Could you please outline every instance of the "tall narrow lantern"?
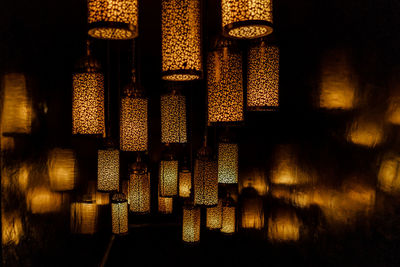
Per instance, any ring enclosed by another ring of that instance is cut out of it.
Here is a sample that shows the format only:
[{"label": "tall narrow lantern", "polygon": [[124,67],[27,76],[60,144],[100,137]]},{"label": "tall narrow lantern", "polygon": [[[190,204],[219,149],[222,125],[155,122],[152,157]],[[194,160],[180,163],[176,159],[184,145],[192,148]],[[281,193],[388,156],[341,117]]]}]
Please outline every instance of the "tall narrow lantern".
[{"label": "tall narrow lantern", "polygon": [[75,184],[76,168],[76,160],[74,151],[70,149],[65,149],[55,148],[49,152],[49,155],[47,163],[50,183],[50,188],[54,191],[66,191],[74,189]]},{"label": "tall narrow lantern", "polygon": [[194,204],[197,205],[213,206],[218,204],[218,184],[217,161],[213,160],[211,154],[211,150],[206,145],[206,140],[204,146],[199,150],[197,158],[195,162],[194,179]]},{"label": "tall narrow lantern", "polygon": [[162,77],[164,80],[179,81],[186,81],[200,79],[202,74],[201,36],[200,0],[162,0]]},{"label": "tall narrow lantern", "polygon": [[[2,99],[0,111],[0,130],[3,135],[12,134],[28,134],[31,132],[32,120],[32,100],[28,94],[26,83],[26,79],[24,74],[16,73],[11,73],[3,75],[2,95],[0,95],[0,99]],[[2,139],[5,139],[3,136]]]},{"label": "tall narrow lantern", "polygon": [[134,38],[138,36],[138,0],[88,0],[88,11],[89,35],[95,38],[117,40],[125,40]]},{"label": "tall narrow lantern", "polygon": [[186,113],[186,97],[174,90],[172,93],[161,96],[161,143],[187,143]]},{"label": "tall narrow lantern", "polygon": [[221,4],[222,10],[222,26],[224,35],[234,38],[245,39],[250,39],[262,37],[272,33],[273,27],[272,0],[222,0]]},{"label": "tall narrow lantern", "polygon": [[221,229],[222,225],[222,200],[219,200],[218,203],[219,204],[215,207],[211,207],[207,208],[206,215],[206,227],[211,230]]},{"label": "tall narrow lantern", "polygon": [[167,197],[173,197],[178,195],[178,161],[173,159],[172,155],[166,156],[166,160],[162,160],[160,163],[160,180],[159,178],[160,186],[160,196]]},{"label": "tall narrow lantern", "polygon": [[138,158],[137,162],[133,163],[131,167],[129,186],[130,212],[141,213],[143,214],[151,212],[150,211],[150,174],[148,171],[147,166]]},{"label": "tall narrow lantern", "polygon": [[86,135],[90,134],[105,135],[105,121],[104,98],[104,76],[101,72],[100,65],[90,54],[89,43],[87,45],[87,56],[80,61],[78,65],[78,71],[73,76],[72,116],[72,134],[82,134]]},{"label": "tall narrow lantern", "polygon": [[120,193],[113,195],[112,199],[112,203],[111,207],[112,211],[112,233],[115,234],[126,234],[128,231],[128,203],[126,198],[124,194]]},{"label": "tall narrow lantern", "polygon": [[180,172],[179,173],[179,196],[185,198],[190,197],[190,196],[192,185],[191,178],[192,180],[192,174],[188,168],[182,168]]},{"label": "tall narrow lantern", "polygon": [[132,77],[132,83],[125,88],[124,95],[121,100],[120,125],[120,149],[124,151],[147,151],[148,145],[148,99],[144,95],[142,89],[141,91],[135,81],[135,75],[133,72]]},{"label": "tall narrow lantern", "polygon": [[232,199],[229,197],[228,199],[223,202],[222,211],[222,223],[221,232],[225,234],[233,234],[236,230],[236,208]]},{"label": "tall narrow lantern", "polygon": [[119,160],[120,155],[119,154],[119,150],[112,148],[110,144],[107,149],[98,150],[98,176],[97,187],[99,191],[119,191]]},{"label": "tall narrow lantern", "polygon": [[238,144],[225,142],[220,142],[218,146],[218,182],[224,184],[233,184],[238,182]]},{"label": "tall narrow lantern", "polygon": [[182,235],[182,239],[184,242],[191,243],[195,243],[200,241],[200,208],[188,203],[185,203],[184,207],[183,208],[183,214]]},{"label": "tall narrow lantern", "polygon": [[208,53],[207,70],[208,107],[208,124],[219,123],[236,123],[244,120],[244,115],[243,106],[244,98],[242,72],[242,56],[240,51],[228,48],[230,42],[222,41],[217,44],[216,50]]},{"label": "tall narrow lantern", "polygon": [[261,44],[249,47],[248,58],[247,79],[248,83],[247,90],[247,106],[249,110],[273,110],[279,107],[279,48],[276,46],[267,45],[263,40]]}]

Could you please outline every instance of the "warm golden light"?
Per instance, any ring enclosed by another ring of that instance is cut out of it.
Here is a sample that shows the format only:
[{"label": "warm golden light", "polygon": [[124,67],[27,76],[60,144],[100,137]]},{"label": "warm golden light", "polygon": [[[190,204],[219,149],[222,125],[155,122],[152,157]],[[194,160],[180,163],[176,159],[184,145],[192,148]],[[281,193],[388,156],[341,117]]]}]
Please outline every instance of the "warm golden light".
[{"label": "warm golden light", "polygon": [[231,123],[240,122],[244,120],[243,102],[244,98],[242,72],[242,57],[241,52],[231,49],[225,46],[209,53],[207,64],[207,78],[208,100],[208,123]]},{"label": "warm golden light", "polygon": [[187,143],[186,113],[186,100],[185,96],[174,93],[170,94],[161,96],[161,143]]},{"label": "warm golden light", "polygon": [[108,205],[110,202],[110,198],[109,194],[110,193],[97,191],[96,181],[88,181],[88,187],[87,194],[91,196],[90,200],[92,201],[97,205]]},{"label": "warm golden light", "polygon": [[74,151],[70,149],[65,149],[55,148],[49,152],[48,160],[47,164],[50,182],[50,188],[54,191],[62,191],[73,190],[75,185],[76,165],[76,160]]},{"label": "warm golden light", "polygon": [[242,203],[241,214],[241,228],[248,229],[253,229],[260,230],[265,227],[264,226],[264,214],[263,203],[262,198],[256,195],[252,195],[243,199]]},{"label": "warm golden light", "polygon": [[213,206],[218,204],[218,180],[217,161],[212,160],[209,149],[207,147],[203,147],[198,153],[198,157],[195,162],[194,177],[194,204],[197,205]]},{"label": "warm golden light", "polygon": [[145,167],[143,168],[136,168],[136,164],[132,169],[130,174],[129,189],[129,193],[130,211],[137,213],[150,213],[150,174]]},{"label": "warm golden light", "polygon": [[367,117],[358,117],[352,122],[350,126],[347,130],[347,140],[355,144],[372,148],[380,144],[384,141],[384,131],[382,122],[375,120],[368,119]]},{"label": "warm golden light", "polygon": [[[33,114],[32,107],[32,100],[28,93],[26,81],[24,74],[16,73],[10,73],[3,76],[2,91],[2,95],[0,95],[0,99],[2,99],[0,111],[1,113],[0,121],[1,125],[1,132],[3,135],[12,134],[27,134],[31,133],[32,121]],[[3,142],[5,141],[1,140],[2,146],[4,148]]]},{"label": "warm golden light", "polygon": [[281,242],[298,241],[300,237],[300,231],[301,223],[298,218],[296,214],[292,211],[280,210],[268,218],[268,237],[271,241],[276,242]]},{"label": "warm golden light", "polygon": [[233,184],[238,182],[238,144],[230,143],[219,143],[218,150],[218,182],[224,184]]},{"label": "warm golden light", "polygon": [[[15,142],[14,137],[8,136],[2,136],[0,139],[0,151],[10,151],[14,150],[15,146]],[[1,129],[0,132],[1,134]]]},{"label": "warm golden light", "polygon": [[173,198],[171,197],[161,197],[159,191],[158,192],[158,211],[163,214],[172,214],[173,210]]},{"label": "warm golden light", "polygon": [[269,189],[267,182],[266,174],[265,174],[264,170],[254,168],[244,174],[239,180],[238,186],[239,192],[240,193],[246,188],[254,188],[257,192],[258,194],[262,196],[266,195]]},{"label": "warm golden light", "polygon": [[222,0],[221,4],[222,10],[222,26],[224,35],[235,38],[246,39],[250,39],[257,38],[271,34],[273,30],[273,25],[272,0]]},{"label": "warm golden light", "polygon": [[261,44],[257,46],[250,46],[248,53],[247,86],[247,106],[249,110],[263,110],[276,109],[279,105],[279,48],[276,46],[266,45],[266,42],[261,42]]},{"label": "warm golden light", "polygon": [[128,231],[128,203],[124,194],[115,194],[112,198],[111,210],[112,220],[112,233],[115,234],[126,234]]},{"label": "warm golden light", "polygon": [[200,0],[162,0],[162,77],[164,80],[177,81],[186,81],[200,79],[202,74],[201,36]]},{"label": "warm golden light", "polygon": [[120,171],[119,166],[120,156],[118,150],[109,148],[111,149],[98,150],[98,158],[97,187],[99,191],[119,191],[119,173]]},{"label": "warm golden light", "polygon": [[200,208],[186,205],[183,208],[183,214],[182,235],[182,240],[185,242],[192,243],[199,242],[200,240]]},{"label": "warm golden light", "polygon": [[191,182],[192,177],[192,173],[188,170],[181,170],[179,173],[179,196],[185,198],[190,197],[191,190],[192,188],[192,180]]},{"label": "warm golden light", "polygon": [[220,229],[221,229],[222,225],[222,200],[219,200],[218,203],[219,204],[215,207],[211,207],[207,208],[206,215],[206,227],[211,230]]},{"label": "warm golden light", "polygon": [[96,233],[97,229],[98,215],[98,208],[95,202],[80,202],[72,203],[70,211],[71,213],[71,232],[79,234],[92,234]]},{"label": "warm golden light", "polygon": [[58,193],[53,192],[48,189],[44,187],[38,187],[32,189],[28,191],[26,198],[27,206],[28,210],[33,214],[40,214],[57,212],[61,209],[62,203],[62,195]]},{"label": "warm golden light", "polygon": [[386,155],[380,164],[380,168],[378,174],[378,187],[383,191],[389,193],[400,193],[400,157],[396,155]]},{"label": "warm golden light", "polygon": [[138,36],[138,15],[139,11],[138,6],[138,0],[88,0],[88,11],[89,35],[95,38],[103,39],[120,40],[131,39]]},{"label": "warm golden light", "polygon": [[235,233],[236,229],[236,208],[233,206],[224,204],[222,208],[222,223],[221,232],[225,234],[231,234]]},{"label": "warm golden light", "polygon": [[160,196],[166,197],[170,197],[177,196],[178,194],[178,161],[176,160],[162,160],[160,163]]},{"label": "warm golden light", "polygon": [[3,246],[10,245],[18,245],[20,241],[20,240],[24,233],[23,228],[21,217],[17,212],[10,213],[6,213],[2,212],[1,218],[2,238],[2,244]]}]

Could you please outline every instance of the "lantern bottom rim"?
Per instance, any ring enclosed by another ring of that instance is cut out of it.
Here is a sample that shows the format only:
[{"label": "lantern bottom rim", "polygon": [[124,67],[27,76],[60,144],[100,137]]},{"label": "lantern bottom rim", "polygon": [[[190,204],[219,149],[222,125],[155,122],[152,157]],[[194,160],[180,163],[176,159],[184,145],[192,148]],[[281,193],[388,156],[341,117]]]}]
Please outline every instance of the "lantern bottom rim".
[{"label": "lantern bottom rim", "polygon": [[240,21],[231,23],[224,26],[223,34],[227,37],[237,39],[253,39],[263,37],[269,35],[273,32],[273,25],[271,22],[263,20],[248,20],[244,21]]},{"label": "lantern bottom rim", "polygon": [[190,81],[197,80],[201,79],[202,75],[202,72],[198,70],[190,69],[188,70],[175,70],[163,71],[162,74],[162,78],[163,80],[172,81]]},{"label": "lantern bottom rim", "polygon": [[109,22],[102,21],[98,22],[94,22],[89,24],[89,28],[88,33],[91,37],[99,39],[114,40],[127,40],[135,38],[138,36],[138,28],[132,24],[125,23],[121,22]]}]

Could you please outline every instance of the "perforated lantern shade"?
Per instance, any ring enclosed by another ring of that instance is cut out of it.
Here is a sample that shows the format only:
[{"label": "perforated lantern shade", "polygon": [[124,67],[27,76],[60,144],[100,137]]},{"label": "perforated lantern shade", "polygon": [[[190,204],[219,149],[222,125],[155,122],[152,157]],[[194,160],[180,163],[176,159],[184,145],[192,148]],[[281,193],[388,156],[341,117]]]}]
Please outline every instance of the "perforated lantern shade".
[{"label": "perforated lantern shade", "polygon": [[238,182],[238,144],[230,143],[226,143],[220,142],[218,148],[218,182],[224,184],[233,184]]},{"label": "perforated lantern shade", "polygon": [[112,198],[111,210],[112,214],[112,233],[115,234],[126,234],[128,231],[128,203],[126,199],[124,194],[115,194]]},{"label": "perforated lantern shade", "polygon": [[191,180],[192,176],[191,172],[188,170],[183,170],[179,172],[179,196],[182,197],[186,197],[184,198],[190,197],[191,187],[192,189],[192,184]]},{"label": "perforated lantern shade", "polygon": [[219,123],[236,123],[244,120],[243,102],[244,98],[242,72],[242,57],[241,52],[225,47],[212,52],[208,54],[207,68],[208,112],[208,124]]},{"label": "perforated lantern shade", "polygon": [[211,230],[221,229],[222,225],[222,201],[220,200],[219,199],[218,204],[216,207],[211,207],[207,208],[206,215],[206,227]]},{"label": "perforated lantern shade", "polygon": [[95,38],[117,40],[131,39],[136,37],[138,34],[138,0],[88,0],[88,11],[89,35]]},{"label": "perforated lantern shade", "polygon": [[170,197],[177,196],[178,192],[178,161],[174,160],[162,160],[160,163],[160,176],[159,180],[160,184],[160,196],[166,197]]},{"label": "perforated lantern shade", "polygon": [[158,192],[158,211],[163,214],[171,214],[173,211],[173,198],[171,197],[161,197],[159,191]]},{"label": "perforated lantern shade", "polygon": [[247,106],[249,110],[272,110],[279,107],[279,47],[267,45],[263,42],[259,45],[250,47],[248,54],[247,85]]},{"label": "perforated lantern shade", "polygon": [[213,206],[218,204],[218,183],[217,162],[209,159],[200,158],[195,160],[194,185],[194,204],[197,205]]},{"label": "perforated lantern shade", "polygon": [[200,0],[162,0],[162,77],[164,80],[181,81],[195,80],[200,78],[202,73],[201,37]]},{"label": "perforated lantern shade", "polygon": [[105,149],[98,151],[98,176],[97,187],[99,191],[119,191],[119,151],[114,149]]},{"label": "perforated lantern shade", "polygon": [[150,213],[150,173],[146,171],[142,172],[133,172],[130,174],[129,189],[130,211],[137,213]]},{"label": "perforated lantern shade", "polygon": [[147,151],[148,143],[148,99],[142,97],[128,96],[124,96],[121,101],[120,126],[120,146],[121,150],[128,151]]},{"label": "perforated lantern shade", "polygon": [[200,207],[186,206],[186,204],[183,208],[183,214],[182,235],[182,239],[184,242],[191,243],[199,242],[200,240]]},{"label": "perforated lantern shade", "polygon": [[74,189],[75,184],[76,166],[76,160],[74,151],[70,149],[55,148],[49,152],[48,160],[47,164],[49,176],[50,184],[50,188],[55,191],[65,191]]},{"label": "perforated lantern shade", "polygon": [[222,208],[222,223],[221,232],[225,234],[233,234],[236,230],[236,207],[234,206],[228,205],[224,205]]},{"label": "perforated lantern shade", "polygon": [[222,0],[221,4],[222,10],[222,26],[224,35],[232,38],[247,39],[251,39],[269,35],[273,30],[272,0]]},{"label": "perforated lantern shade", "polygon": [[186,143],[187,141],[186,114],[186,101],[185,96],[181,95],[173,94],[170,94],[161,96],[161,143]]}]

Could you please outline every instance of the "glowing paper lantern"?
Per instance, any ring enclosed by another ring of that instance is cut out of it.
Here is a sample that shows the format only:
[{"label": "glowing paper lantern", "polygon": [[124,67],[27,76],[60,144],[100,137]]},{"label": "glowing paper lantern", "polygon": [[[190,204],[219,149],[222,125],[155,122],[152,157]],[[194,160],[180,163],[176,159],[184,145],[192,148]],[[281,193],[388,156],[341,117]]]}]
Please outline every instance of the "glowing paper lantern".
[{"label": "glowing paper lantern", "polygon": [[231,234],[235,233],[236,229],[236,207],[230,203],[224,203],[223,207],[222,208],[222,223],[221,232],[225,234]]},{"label": "glowing paper lantern", "polygon": [[250,46],[248,53],[247,86],[247,106],[249,110],[269,110],[279,108],[279,48],[275,46],[267,45],[263,41],[259,46]]},{"label": "glowing paper lantern", "polygon": [[[32,111],[32,100],[28,93],[26,83],[26,79],[24,75],[19,73],[10,73],[3,76],[3,83],[2,98],[1,109],[0,107],[1,115],[1,132],[3,135],[22,134],[28,134],[31,132],[33,112]],[[1,140],[2,147],[6,147]]]},{"label": "glowing paper lantern", "polygon": [[131,169],[129,185],[129,191],[130,211],[137,213],[150,213],[150,174],[147,169],[147,165],[139,161],[131,165]]},{"label": "glowing paper lantern", "polygon": [[207,208],[206,215],[206,227],[211,230],[220,229],[221,229],[222,225],[222,200],[219,200],[218,203],[219,204],[215,207],[211,207]]},{"label": "glowing paper lantern", "polygon": [[20,241],[20,240],[24,233],[23,228],[21,217],[18,213],[15,212],[11,213],[6,213],[2,212],[1,220],[2,238],[2,245],[6,246],[7,245],[18,245]]},{"label": "glowing paper lantern", "polygon": [[200,0],[162,0],[162,77],[164,80],[179,81],[186,81],[200,79],[202,72],[201,36]]},{"label": "glowing paper lantern", "polygon": [[383,159],[380,165],[380,168],[378,174],[378,187],[383,191],[389,193],[400,193],[400,158],[398,155],[388,154]]},{"label": "glowing paper lantern", "polygon": [[240,122],[244,120],[243,102],[244,98],[242,72],[242,57],[241,52],[232,49],[228,49],[227,45],[222,44],[220,48],[208,54],[207,69],[208,108],[208,123],[231,123]]},{"label": "glowing paper lantern", "polygon": [[99,191],[119,191],[119,151],[115,149],[109,148],[110,149],[98,150],[98,174],[97,187]]},{"label": "glowing paper lantern", "polygon": [[105,126],[104,93],[104,76],[101,72],[99,63],[90,56],[90,52],[88,48],[87,55],[79,64],[79,70],[73,76],[72,116],[72,134],[81,134],[88,135],[92,134],[101,135],[105,135]]},{"label": "glowing paper lantern", "polygon": [[363,146],[372,148],[382,143],[385,137],[384,133],[383,122],[376,120],[363,116],[356,118],[349,126],[347,130],[347,140],[355,144]]},{"label": "glowing paper lantern", "polygon": [[179,196],[182,197],[186,197],[184,198],[190,197],[191,190],[192,186],[192,180],[191,182],[192,176],[190,170],[186,169],[182,169],[179,173]]},{"label": "glowing paper lantern", "polygon": [[88,0],[88,11],[89,35],[95,38],[117,40],[131,39],[138,36],[138,0]]},{"label": "glowing paper lantern", "polygon": [[238,144],[230,143],[226,143],[220,142],[218,148],[218,182],[224,184],[233,184],[238,182]]},{"label": "glowing paper lantern", "polygon": [[161,98],[161,143],[187,143],[186,113],[186,101],[185,96],[175,93],[164,95]]},{"label": "glowing paper lantern", "polygon": [[170,197],[177,196],[178,192],[178,161],[176,160],[162,160],[160,163],[160,196],[166,197]]},{"label": "glowing paper lantern", "polygon": [[222,26],[224,35],[234,38],[245,39],[251,39],[265,36],[272,33],[273,29],[273,25],[272,0],[222,0],[221,4],[222,10]]},{"label": "glowing paper lantern", "polygon": [[64,191],[71,190],[75,187],[76,164],[76,160],[74,151],[70,149],[65,149],[55,148],[49,152],[48,164],[48,168],[50,183],[50,188],[55,191]]},{"label": "glowing paper lantern", "polygon": [[32,189],[28,191],[26,198],[27,206],[28,210],[33,214],[39,214],[52,213],[60,211],[62,204],[62,194],[50,191],[47,187],[38,187]]},{"label": "glowing paper lantern", "polygon": [[95,202],[88,201],[83,202],[77,202],[71,204],[71,232],[79,234],[92,234],[96,233],[97,229],[98,215],[98,208]]},{"label": "glowing paper lantern", "polygon": [[298,241],[300,237],[300,228],[301,224],[298,218],[294,212],[280,210],[268,219],[268,238],[272,241],[279,242]]},{"label": "glowing paper lantern", "polygon": [[244,197],[242,202],[241,213],[241,228],[248,229],[252,229],[261,230],[264,226],[264,214],[263,203],[262,198],[258,196],[255,190],[250,188],[246,188],[246,192],[242,192]]},{"label": "glowing paper lantern", "polygon": [[182,235],[182,239],[184,242],[191,243],[195,243],[200,241],[200,209],[199,207],[195,207],[192,205],[185,205],[183,208],[183,214]]},{"label": "glowing paper lantern", "polygon": [[128,203],[124,194],[115,194],[112,198],[111,210],[112,216],[112,233],[115,234],[126,234],[128,231]]},{"label": "glowing paper lantern", "polygon": [[121,100],[120,125],[120,149],[126,151],[147,151],[148,145],[148,99],[144,97],[142,92],[139,91],[133,81],[125,90],[125,94]]},{"label": "glowing paper lantern", "polygon": [[211,158],[211,150],[206,146],[199,150],[198,157],[195,162],[194,179],[194,204],[197,205],[213,206],[218,204],[218,181],[217,162]]}]

